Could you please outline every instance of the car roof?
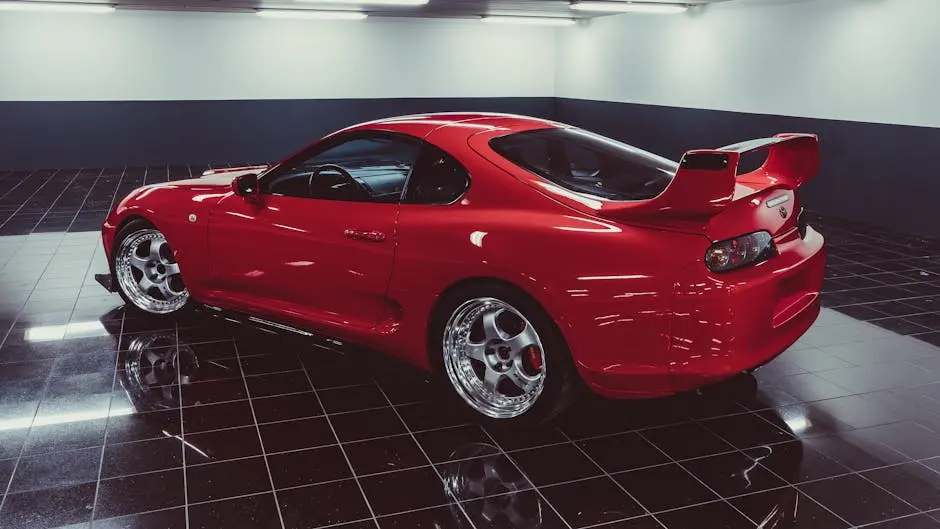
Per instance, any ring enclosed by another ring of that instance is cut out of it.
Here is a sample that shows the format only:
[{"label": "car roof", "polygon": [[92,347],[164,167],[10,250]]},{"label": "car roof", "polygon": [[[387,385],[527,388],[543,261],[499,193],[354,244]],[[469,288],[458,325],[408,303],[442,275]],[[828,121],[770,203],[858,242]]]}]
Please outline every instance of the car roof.
[{"label": "car roof", "polygon": [[384,130],[400,132],[418,137],[425,138],[436,130],[444,127],[465,128],[468,136],[485,129],[500,129],[508,133],[541,128],[552,128],[561,127],[565,125],[545,119],[515,114],[488,112],[441,112],[388,117],[351,126],[336,133],[357,130]]}]

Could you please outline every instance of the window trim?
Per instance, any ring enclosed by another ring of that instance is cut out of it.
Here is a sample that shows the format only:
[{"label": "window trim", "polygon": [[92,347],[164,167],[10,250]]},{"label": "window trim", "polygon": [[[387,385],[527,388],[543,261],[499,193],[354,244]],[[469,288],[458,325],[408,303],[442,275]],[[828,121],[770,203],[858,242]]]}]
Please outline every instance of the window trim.
[{"label": "window trim", "polygon": [[[450,206],[462,200],[471,187],[473,178],[470,172],[462,162],[444,148],[412,135],[400,132],[377,129],[361,129],[336,134],[322,139],[284,159],[259,175],[259,190],[262,195],[272,195],[265,188],[264,181],[282,175],[295,161],[306,159],[349,141],[366,138],[388,138],[415,144],[419,147],[418,156],[411,165],[404,182],[401,194],[396,202],[357,202],[383,204],[396,203],[401,205]],[[462,192],[451,202],[444,204],[431,204],[406,201],[412,181],[413,172],[418,160],[429,149],[436,149],[448,156],[461,168],[466,175],[466,183]],[[326,200],[311,197],[310,200]]]},{"label": "window trim", "polygon": [[[315,156],[325,151],[351,141],[360,139],[381,138],[392,139],[414,144],[419,147],[418,158],[425,147],[426,142],[414,136],[398,132],[375,129],[365,129],[339,133],[332,136],[328,136],[297,152],[262,173],[259,177],[259,191],[260,195],[279,196],[285,195],[274,195],[266,189],[265,182],[278,177],[288,170],[296,160],[305,160]],[[387,204],[402,204],[412,172],[417,161],[417,156],[412,163],[404,182],[401,194],[396,202],[360,201],[340,200],[344,202]],[[312,200],[329,200],[315,197],[291,197]]]}]

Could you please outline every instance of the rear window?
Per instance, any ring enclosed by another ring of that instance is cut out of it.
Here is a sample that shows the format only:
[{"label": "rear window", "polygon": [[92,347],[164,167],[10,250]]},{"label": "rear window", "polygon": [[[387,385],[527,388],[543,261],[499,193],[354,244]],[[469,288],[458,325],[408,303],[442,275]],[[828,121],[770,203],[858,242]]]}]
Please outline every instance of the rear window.
[{"label": "rear window", "polygon": [[515,164],[541,177],[569,190],[611,200],[644,200],[653,198],[663,192],[677,171],[679,165],[673,161],[599,135],[575,128],[552,128],[515,133],[490,140],[490,145],[497,153]]}]

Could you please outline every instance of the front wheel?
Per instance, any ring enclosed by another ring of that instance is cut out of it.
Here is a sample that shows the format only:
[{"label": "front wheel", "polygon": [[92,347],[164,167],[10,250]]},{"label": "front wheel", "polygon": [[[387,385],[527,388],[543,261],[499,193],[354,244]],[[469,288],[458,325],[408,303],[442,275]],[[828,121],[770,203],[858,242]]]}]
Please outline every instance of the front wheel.
[{"label": "front wheel", "polygon": [[189,299],[188,291],[183,283],[178,264],[164,234],[152,226],[142,221],[133,221],[119,231],[115,238],[117,242],[113,254],[112,266],[119,293],[126,303],[144,312],[151,314],[168,314],[177,312],[185,307]]},{"label": "front wheel", "polygon": [[526,295],[499,284],[483,285],[456,293],[445,300],[435,334],[443,371],[459,400],[486,420],[502,423],[541,423],[560,413],[573,401],[576,394],[576,376],[567,346],[555,324],[540,306]]}]

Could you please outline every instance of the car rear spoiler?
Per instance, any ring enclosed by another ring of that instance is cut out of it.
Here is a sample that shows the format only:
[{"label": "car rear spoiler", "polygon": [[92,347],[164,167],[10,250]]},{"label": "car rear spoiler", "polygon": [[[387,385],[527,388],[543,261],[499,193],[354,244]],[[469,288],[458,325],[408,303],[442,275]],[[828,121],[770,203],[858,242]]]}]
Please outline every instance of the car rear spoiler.
[{"label": "car rear spoiler", "polygon": [[[760,190],[773,186],[787,187],[794,190],[815,177],[818,171],[819,160],[817,135],[813,134],[799,134],[787,133],[743,142],[712,150],[694,150],[686,152],[680,161],[679,168],[667,188],[659,195],[649,200],[633,202],[602,202],[598,214],[612,218],[643,217],[654,215],[693,220],[710,218],[725,209],[733,200],[737,183]],[[746,174],[738,175],[738,168],[742,155],[761,150],[769,150],[766,160],[760,168]]]}]

